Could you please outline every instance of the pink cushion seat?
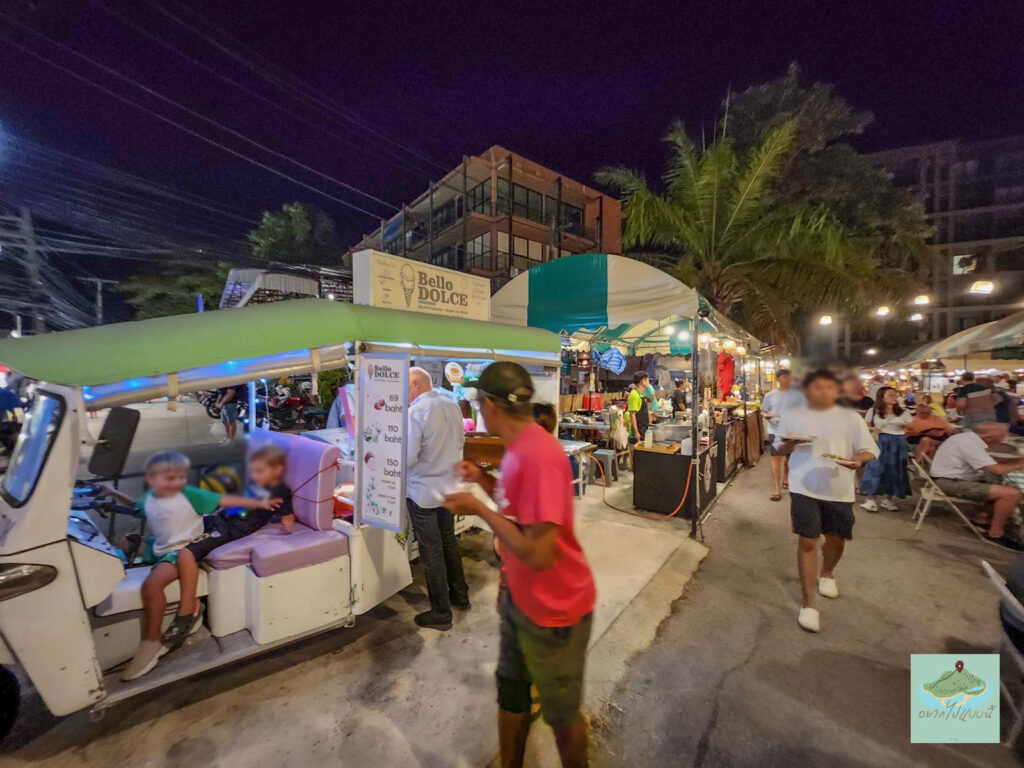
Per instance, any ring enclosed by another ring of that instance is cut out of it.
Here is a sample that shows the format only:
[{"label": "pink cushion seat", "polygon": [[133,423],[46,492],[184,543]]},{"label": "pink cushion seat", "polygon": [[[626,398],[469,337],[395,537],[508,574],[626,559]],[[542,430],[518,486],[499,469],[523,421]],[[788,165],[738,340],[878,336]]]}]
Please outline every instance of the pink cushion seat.
[{"label": "pink cushion seat", "polygon": [[281,534],[279,524],[270,524],[250,535],[217,548],[206,558],[206,562],[217,571],[250,563],[257,576],[263,577],[327,561],[348,554],[348,540],[344,535],[333,530],[335,462],[342,457],[340,449],[336,446],[293,434],[255,430],[250,438],[253,447],[265,442],[274,442],[287,452],[284,481],[293,491],[292,504],[296,520],[292,535]]},{"label": "pink cushion seat", "polygon": [[278,523],[268,524],[253,534],[226,544],[213,550],[205,560],[213,569],[223,570],[250,563],[257,576],[264,577],[315,564],[346,555],[348,551],[348,539],[337,531],[318,531],[296,522],[290,535],[282,534]]}]

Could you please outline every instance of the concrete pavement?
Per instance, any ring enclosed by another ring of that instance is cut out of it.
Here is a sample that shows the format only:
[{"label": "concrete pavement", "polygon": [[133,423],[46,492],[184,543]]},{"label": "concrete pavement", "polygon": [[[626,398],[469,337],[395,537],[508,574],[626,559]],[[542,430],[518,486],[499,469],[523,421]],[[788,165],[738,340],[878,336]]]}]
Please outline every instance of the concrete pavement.
[{"label": "concrete pavement", "polygon": [[1002,551],[981,543],[942,510],[936,510],[919,533],[909,523],[911,503],[898,513],[871,514],[858,510],[855,536],[836,572],[842,597],[832,601],[819,598],[823,630],[818,636],[802,632],[795,623],[800,593],[795,564],[795,539],[789,529],[788,502],[769,502],[769,462],[763,461],[753,470],[740,474],[704,528],[711,551],[646,650],[635,656],[597,723],[593,755],[598,766],[886,766],[1016,766],[1016,759],[1000,745],[910,745],[910,653],[993,652],[1000,638],[995,597],[977,563],[983,556],[999,568],[1007,561]]},{"label": "concrete pavement", "polygon": [[[428,604],[420,581],[358,619],[353,629],[335,631],[295,646],[182,682],[112,708],[95,724],[84,712],[59,720],[48,715],[37,697],[27,697],[16,729],[0,749],[0,766],[58,767],[95,765],[168,766],[197,763],[210,766],[280,765],[403,766],[483,766],[497,753],[494,671],[497,659],[496,570],[490,563],[490,534],[476,533],[462,539],[473,610],[457,615],[454,630],[444,633],[417,629],[411,618]],[[588,709],[600,712],[625,670],[629,658],[651,642],[653,633],[708,550],[687,538],[686,521],[652,522],[617,513],[601,504],[601,489],[593,487],[577,506],[577,532],[597,578],[598,598],[588,671]],[[536,764],[552,754],[550,731],[538,725],[530,746]],[[611,491],[612,500],[625,505],[630,492],[624,484]]]}]

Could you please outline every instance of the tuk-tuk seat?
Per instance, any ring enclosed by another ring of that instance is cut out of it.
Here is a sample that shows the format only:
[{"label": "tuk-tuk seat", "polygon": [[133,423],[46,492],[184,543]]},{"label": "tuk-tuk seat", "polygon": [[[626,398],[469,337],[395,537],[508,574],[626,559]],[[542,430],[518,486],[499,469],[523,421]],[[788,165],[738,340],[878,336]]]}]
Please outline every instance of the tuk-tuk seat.
[{"label": "tuk-tuk seat", "polygon": [[[108,596],[94,608],[95,614],[100,617],[123,613],[142,609],[141,587],[151,570],[151,566],[141,566],[126,569],[125,576]],[[179,581],[175,581],[165,587],[165,595],[169,604],[179,603]],[[202,597],[208,595],[208,581],[206,572],[200,569],[197,591],[197,596]]]},{"label": "tuk-tuk seat", "polygon": [[255,533],[217,548],[206,559],[206,563],[217,571],[248,564],[257,576],[264,577],[328,561],[348,554],[348,538],[333,529],[334,488],[336,462],[342,455],[336,446],[293,434],[260,431],[254,433],[251,441],[253,445],[272,442],[285,450],[287,454],[284,482],[293,490],[292,505],[296,521],[292,535],[281,534],[279,523],[267,525]]}]

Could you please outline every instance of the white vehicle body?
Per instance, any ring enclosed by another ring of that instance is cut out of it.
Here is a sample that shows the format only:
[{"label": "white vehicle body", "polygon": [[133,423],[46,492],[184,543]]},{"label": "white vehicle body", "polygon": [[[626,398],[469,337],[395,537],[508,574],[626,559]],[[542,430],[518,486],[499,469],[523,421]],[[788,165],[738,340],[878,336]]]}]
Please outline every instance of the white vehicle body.
[{"label": "white vehicle body", "polygon": [[[141,635],[141,586],[149,566],[125,567],[122,558],[85,511],[71,509],[81,453],[92,450],[86,411],[164,397],[173,409],[177,393],[226,385],[237,381],[352,365],[359,371],[365,354],[390,355],[397,367],[407,369],[411,359],[466,360],[520,359],[546,378],[557,377],[558,354],[555,350],[515,352],[479,348],[431,347],[389,343],[328,344],[184,369],[142,379],[85,386],[56,385],[41,379],[8,473],[0,479],[0,664],[20,666],[52,713],[60,716],[90,707],[100,709],[148,690],[337,627],[351,625],[356,618],[412,582],[409,554],[395,527],[369,519],[357,497],[352,520],[333,519],[333,489],[340,480],[354,480],[359,490],[363,463],[343,456],[338,447],[295,435],[262,433],[268,439],[285,441],[295,496],[298,477],[315,479],[309,486],[308,539],[330,551],[307,564],[267,569],[265,563],[280,557],[283,538],[271,541],[261,561],[255,548],[250,561],[202,570],[198,593],[207,601],[208,636],[194,638],[161,661],[150,674],[124,684],[110,671],[133,656]],[[167,588],[168,622],[178,603],[177,582]],[[273,304],[210,314],[267,313]],[[363,456],[363,434],[357,434],[355,456]],[[4,358],[5,348],[0,342],[0,361],[17,368],[17,361]],[[85,334],[102,328],[68,333]]]}]

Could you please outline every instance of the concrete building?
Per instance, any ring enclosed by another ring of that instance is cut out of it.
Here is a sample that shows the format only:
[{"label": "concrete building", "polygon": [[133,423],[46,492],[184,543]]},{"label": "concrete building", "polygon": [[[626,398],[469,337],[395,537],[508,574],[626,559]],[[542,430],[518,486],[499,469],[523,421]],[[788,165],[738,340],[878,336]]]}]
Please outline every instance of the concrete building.
[{"label": "concrete building", "polygon": [[915,307],[923,316],[917,336],[920,341],[940,338],[975,325],[1000,318],[1024,307],[1024,134],[1001,139],[975,142],[952,140],[894,149],[874,154],[874,160],[892,170],[895,184],[918,194],[936,230],[932,242],[938,261],[929,279],[930,305]]},{"label": "concrete building", "polygon": [[621,251],[621,207],[619,201],[497,145],[478,155],[467,158],[389,220],[382,220],[380,226],[351,248],[350,253],[366,249],[374,249],[490,278],[493,291],[532,265],[573,253]]}]

